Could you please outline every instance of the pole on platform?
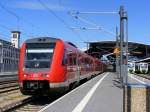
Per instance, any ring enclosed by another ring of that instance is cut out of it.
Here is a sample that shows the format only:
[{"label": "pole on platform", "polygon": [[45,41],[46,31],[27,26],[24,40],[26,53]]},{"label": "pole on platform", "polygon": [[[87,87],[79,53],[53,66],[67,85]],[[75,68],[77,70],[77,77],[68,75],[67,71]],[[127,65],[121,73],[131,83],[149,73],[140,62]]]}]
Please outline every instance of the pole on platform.
[{"label": "pole on platform", "polygon": [[128,44],[128,16],[126,11],[125,15],[126,13],[126,82],[125,82],[127,85],[128,81],[128,57],[129,53]]},{"label": "pole on platform", "polygon": [[[129,40],[127,40],[127,30],[126,33],[126,40],[125,39],[124,34],[125,36],[125,28],[124,30],[125,24],[125,20],[127,24],[127,16],[125,10],[124,12],[124,7],[122,6],[121,5],[119,13],[120,15],[120,77],[121,75],[120,79],[122,88],[125,84],[126,82],[127,84],[127,75],[128,77],[127,70],[127,60],[128,62],[127,57],[128,54],[126,49],[127,47],[127,42],[124,42]],[[127,29],[127,25],[126,23],[126,27]]]}]

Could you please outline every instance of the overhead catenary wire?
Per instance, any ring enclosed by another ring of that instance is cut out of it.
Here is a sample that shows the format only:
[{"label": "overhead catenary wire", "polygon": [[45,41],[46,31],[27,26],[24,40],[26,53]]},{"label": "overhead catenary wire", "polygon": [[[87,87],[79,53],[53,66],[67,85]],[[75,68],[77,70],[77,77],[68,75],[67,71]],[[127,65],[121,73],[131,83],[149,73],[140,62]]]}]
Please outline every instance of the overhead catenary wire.
[{"label": "overhead catenary wire", "polygon": [[83,12],[75,11],[77,12],[72,11],[71,14],[79,14],[77,15],[81,14],[79,15],[83,14],[81,15],[86,14],[118,14],[118,12],[112,11],[105,11],[99,12],[101,11],[97,12]]},{"label": "overhead catenary wire", "polygon": [[85,40],[78,34],[76,33],[78,32],[73,31],[65,20],[60,17],[51,9],[42,1],[41,0],[37,0],[49,13],[53,15],[56,19],[62,23],[65,27],[66,28],[73,32],[78,38],[79,39],[83,41]]},{"label": "overhead catenary wire", "polygon": [[15,13],[7,9],[4,5],[0,3],[0,7],[6,11],[10,14],[12,15],[18,19],[20,19],[20,17]]},{"label": "overhead catenary wire", "polygon": [[[31,26],[39,30],[39,27],[36,27],[33,23],[29,22],[23,18],[22,18],[17,14],[15,12],[11,11],[1,3],[0,2],[0,7],[8,13],[16,18],[17,18],[18,29],[19,29],[19,22],[18,21],[24,21],[22,22],[27,23]],[[72,31],[80,40],[84,41],[85,40],[81,38],[83,37],[79,36],[81,35],[71,29],[70,29],[69,25],[60,17],[56,15],[58,14],[55,14],[55,12],[49,8],[43,3],[42,6],[46,8],[44,9],[47,9],[52,15],[53,13],[53,17],[54,15],[60,22],[64,24],[66,28]],[[3,26],[0,26],[1,27],[7,29],[9,31],[11,31],[11,29],[2,25]],[[26,36],[31,36],[23,32],[21,32],[22,34]]]},{"label": "overhead catenary wire", "polygon": [[[12,29],[2,24],[0,24],[0,27],[10,32],[12,31]],[[32,36],[23,32],[20,33],[23,34],[25,36],[30,36],[28,37]],[[6,35],[9,37],[11,36]]]},{"label": "overhead catenary wire", "polygon": [[7,12],[13,16],[17,19],[17,28],[19,31],[19,25],[20,17],[15,13],[7,9],[4,5],[0,3],[0,7]]},{"label": "overhead catenary wire", "polygon": [[95,26],[95,27],[99,29],[97,30],[101,30],[105,32],[114,36],[115,36],[115,33],[112,32],[105,29],[104,27],[100,26],[99,26],[95,23],[89,21],[83,18],[79,17],[77,18],[84,22],[91,25]]},{"label": "overhead catenary wire", "polygon": [[68,25],[61,17],[57,16],[57,14],[51,9],[46,5],[45,4],[45,3],[40,0],[36,0],[49,12],[56,18],[58,19],[56,20],[58,20],[66,26],[64,27],[70,28]]},{"label": "overhead catenary wire", "polygon": [[[32,22],[30,22],[27,20],[21,17],[17,14],[14,12],[10,10],[1,3],[0,2],[0,7],[8,13],[13,16],[17,19],[17,30],[20,30],[20,24],[19,26],[20,22],[20,21],[24,21],[23,22],[28,24],[29,25],[33,28],[34,28],[39,31],[40,27],[39,28],[36,24],[35,26]],[[27,36],[26,33],[25,35]],[[41,31],[41,30],[40,29],[40,31]],[[28,34],[28,36],[29,36],[29,35]]]},{"label": "overhead catenary wire", "polygon": [[6,34],[4,34],[0,32],[0,40],[1,38],[5,40],[7,39],[10,40],[9,36],[10,38],[10,36]]},{"label": "overhead catenary wire", "polygon": [[[89,48],[89,44],[88,44],[90,40],[89,39],[88,37],[89,35],[86,34],[86,32],[84,32],[84,35],[86,37],[86,42],[84,41],[84,42],[80,42],[86,46],[82,46],[82,48],[81,48],[83,50],[83,49],[85,50],[86,49],[87,52]],[[75,24],[76,26],[80,26],[78,21],[75,21]],[[79,34],[79,33],[78,34]],[[85,44],[86,44],[86,45]]]},{"label": "overhead catenary wire", "polygon": [[90,29],[89,30],[93,29],[92,30],[96,29],[97,30],[101,30],[111,35],[115,36],[115,33],[114,33],[110,31],[105,29],[104,27],[100,26],[93,22],[89,21],[85,19],[80,16],[75,15],[71,13],[69,13],[70,15],[76,19],[77,19],[83,22],[92,26],[97,27],[95,28],[87,28],[83,27],[85,28],[79,28],[85,30],[86,30]]},{"label": "overhead catenary wire", "polygon": [[76,19],[78,19],[85,23],[86,23],[93,26],[98,26],[98,25],[85,19],[79,16],[73,15],[72,16]]}]

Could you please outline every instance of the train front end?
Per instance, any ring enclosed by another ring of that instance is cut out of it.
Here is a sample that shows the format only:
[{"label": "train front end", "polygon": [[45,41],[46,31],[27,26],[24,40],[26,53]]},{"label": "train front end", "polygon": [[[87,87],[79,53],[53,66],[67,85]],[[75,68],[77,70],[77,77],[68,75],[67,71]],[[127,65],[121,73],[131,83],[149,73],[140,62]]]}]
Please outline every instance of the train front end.
[{"label": "train front end", "polygon": [[[51,66],[56,65],[57,67],[58,62],[54,61],[54,55],[58,55],[53,53],[58,46],[57,44],[56,46],[57,40],[58,39],[52,38],[37,38],[35,39],[31,39],[26,41],[23,45],[20,52],[20,56],[19,71],[19,81],[20,89],[23,94],[39,94],[37,93],[44,94],[48,94],[50,91],[50,83],[54,81],[55,82],[53,79],[54,75],[56,75],[52,69],[56,69],[55,68]],[[64,70],[59,70],[63,72],[59,74],[64,74],[63,71]],[[57,78],[55,79],[59,82]],[[58,78],[60,79],[59,76]],[[58,69],[57,71],[59,71]],[[60,50],[61,52],[61,49]]]}]

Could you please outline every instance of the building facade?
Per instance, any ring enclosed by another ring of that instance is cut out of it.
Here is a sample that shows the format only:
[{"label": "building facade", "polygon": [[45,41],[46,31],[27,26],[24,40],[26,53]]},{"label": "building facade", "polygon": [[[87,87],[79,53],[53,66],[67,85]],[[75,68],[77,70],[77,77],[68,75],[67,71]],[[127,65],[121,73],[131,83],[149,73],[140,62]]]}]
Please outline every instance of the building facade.
[{"label": "building facade", "polygon": [[12,45],[16,48],[19,48],[20,46],[19,47],[20,43],[20,32],[18,31],[12,31],[11,34],[11,41]]},{"label": "building facade", "polygon": [[18,69],[19,53],[19,48],[15,48],[12,43],[4,40],[0,39],[0,72],[16,72]]}]

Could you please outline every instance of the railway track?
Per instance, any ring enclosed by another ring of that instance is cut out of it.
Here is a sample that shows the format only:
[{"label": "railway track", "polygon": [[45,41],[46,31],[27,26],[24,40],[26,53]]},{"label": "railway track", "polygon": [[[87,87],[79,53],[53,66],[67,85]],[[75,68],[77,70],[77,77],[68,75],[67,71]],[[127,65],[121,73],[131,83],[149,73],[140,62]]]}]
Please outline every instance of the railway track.
[{"label": "railway track", "polygon": [[18,89],[19,90],[8,91],[10,92],[5,92],[0,94],[0,112],[3,112],[8,110],[14,107],[19,105],[24,102],[26,102],[26,99],[30,97],[31,96],[26,96],[21,94],[20,90]]},{"label": "railway track", "polygon": [[6,81],[0,82],[0,112],[13,112],[11,111],[16,112],[36,112],[43,108],[44,107],[48,104],[52,102],[58,98],[60,97],[60,95],[54,96],[53,97],[47,96],[34,97],[23,95],[22,94],[19,89],[18,82],[13,80],[14,81]]},{"label": "railway track", "polygon": [[53,96],[39,96],[33,97],[29,96],[25,98],[23,98],[17,101],[11,103],[2,107],[0,107],[0,112],[37,112],[43,108],[47,105],[51,103],[62,96],[63,95],[54,95],[56,96],[51,97]]},{"label": "railway track", "polygon": [[[61,94],[50,96],[39,96],[35,97],[27,96],[22,95],[19,90],[16,90],[16,92],[12,92],[12,90],[10,95],[10,92],[8,97],[8,94],[6,99],[8,103],[8,99],[10,99],[10,103],[8,104],[3,104],[5,105],[1,106],[1,100],[0,103],[0,112],[37,112],[46,106],[62,96],[63,95],[66,93],[62,94]],[[84,80],[80,83],[81,84],[77,86],[80,86],[81,85],[87,81]],[[67,92],[69,92],[73,90],[74,89],[69,89],[71,90]]]},{"label": "railway track", "polygon": [[134,74],[136,75],[146,79],[150,80],[150,74]]},{"label": "railway track", "polygon": [[19,87],[18,82],[16,77],[18,76],[14,75],[0,75],[0,112],[7,111],[8,109],[18,105],[20,101],[22,102],[24,100],[30,96],[26,96],[22,95],[19,89]]},{"label": "railway track", "polygon": [[10,73],[5,72],[7,73],[0,73],[0,94],[7,92],[13,91],[19,89],[18,82],[18,77],[16,72],[11,72],[13,73],[9,72]]},{"label": "railway track", "polygon": [[[53,102],[57,99],[64,95],[65,94],[67,93],[65,93],[60,95],[59,93],[59,95],[47,96],[40,96],[34,97],[22,95],[19,89],[16,90],[7,92],[5,92],[0,94],[0,112],[37,112],[49,104]],[[68,92],[72,91],[73,89],[85,83],[88,80],[82,80],[80,84],[80,85],[77,86],[69,90]],[[7,86],[7,83],[6,84]]]},{"label": "railway track", "polygon": [[23,97],[25,98],[21,97],[23,98],[17,101],[15,101],[11,103],[4,106],[0,107],[0,112],[10,112],[8,111],[12,112],[13,110],[14,109],[27,103],[33,100],[33,98],[28,96],[29,97]]},{"label": "railway track", "polygon": [[5,82],[1,82],[0,85],[0,94],[11,91],[18,90],[19,88],[18,82],[16,81],[3,81]]},{"label": "railway track", "polygon": [[37,112],[47,105],[51,103],[57,99],[58,98],[60,97],[57,96],[53,97],[47,96],[38,96],[40,97],[35,97],[30,100],[27,102],[25,102],[19,106],[16,106],[16,107],[9,110],[8,112],[13,112],[11,111],[16,112]]},{"label": "railway track", "polygon": [[0,74],[0,82],[15,81],[19,80],[18,79],[18,78],[17,74],[6,74],[4,75]]},{"label": "railway track", "polygon": [[13,112],[11,111],[16,112],[36,112],[40,110],[40,109],[44,107],[48,104],[52,102],[56,99],[60,97],[60,96],[51,97],[49,96],[31,97],[31,96],[22,95],[21,91],[20,93],[18,82],[15,75],[12,75],[12,77],[7,75],[8,76],[3,75],[3,77],[1,74],[0,79],[0,112]]}]

